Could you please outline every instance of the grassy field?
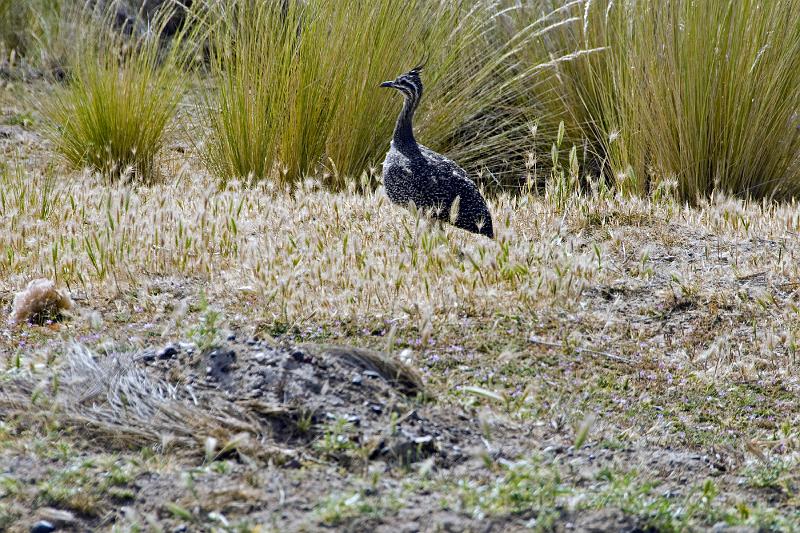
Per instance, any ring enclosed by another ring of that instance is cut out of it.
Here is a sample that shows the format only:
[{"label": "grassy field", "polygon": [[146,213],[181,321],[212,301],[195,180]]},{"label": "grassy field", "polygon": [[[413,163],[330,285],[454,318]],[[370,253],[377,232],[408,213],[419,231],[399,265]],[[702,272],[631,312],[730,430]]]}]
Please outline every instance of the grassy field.
[{"label": "grassy field", "polygon": [[[647,46],[630,35],[636,54],[598,56],[621,26],[604,2],[571,2],[554,14],[522,13],[503,18],[489,32],[482,17],[432,12],[430,20],[467,20],[470,37],[456,44],[450,31],[408,27],[461,53],[433,59],[429,110],[422,111],[418,138],[477,166],[499,168],[481,178],[483,185],[497,187],[490,199],[495,241],[438,225],[391,204],[380,186],[379,153],[386,148],[397,103],[375,87],[401,67],[399,59],[350,66],[348,74],[362,82],[350,108],[316,108],[313,99],[326,100],[315,88],[304,101],[270,100],[276,85],[249,92],[250,78],[285,64],[286,56],[258,53],[264,42],[245,41],[251,49],[216,48],[204,76],[167,77],[187,67],[187,56],[162,56],[144,34],[137,48],[152,64],[111,57],[84,72],[67,68],[67,83],[26,74],[49,72],[52,56],[0,70],[0,530],[27,531],[41,519],[67,531],[715,531],[800,530],[800,215],[794,200],[784,202],[731,196],[758,181],[760,196],[791,198],[797,165],[793,58],[784,50],[745,50],[776,66],[764,101],[754,102],[748,117],[771,123],[760,145],[725,95],[704,138],[656,103],[676,81],[649,71],[648,86],[623,79],[631,64],[654,69]],[[61,317],[35,325],[9,322],[14,297],[33,278],[52,279],[75,305]],[[354,10],[383,38],[381,51],[389,58],[401,36],[383,26],[389,13],[356,3],[330,15],[344,29]],[[723,14],[699,13],[687,23],[698,32],[701,15],[776,33],[780,8],[746,21],[746,4],[716,3],[730,8]],[[302,48],[308,70],[290,71],[275,83],[305,86],[339,60]],[[506,53],[466,82],[457,81],[482,56],[480,47],[506,35]],[[640,130],[643,101],[678,140],[655,148],[657,132]],[[320,129],[287,120],[264,130],[251,120],[293,109],[287,116],[319,116]],[[538,101],[567,80],[596,80],[586,91]],[[721,81],[760,67],[752,61],[729,62],[714,72]],[[354,151],[336,124],[348,116],[355,138],[370,140],[368,150]],[[156,121],[138,120],[154,86],[162,97]],[[287,17],[317,39],[325,33],[300,13],[262,13]],[[559,73],[527,89],[517,83],[539,71],[544,60]],[[90,152],[107,141],[116,147],[151,141],[152,151]],[[583,52],[546,57],[529,47],[569,52],[563,38],[580,38]],[[672,75],[686,67],[683,57],[707,57],[698,40],[694,52],[679,47]],[[84,121],[84,132],[62,126],[75,117],[126,117],[120,122]],[[782,180],[776,186],[752,170],[758,163]],[[608,33],[588,35],[596,17],[605,16]],[[671,15],[653,20],[652,34],[670,29]],[[497,73],[527,57],[529,66],[504,77]],[[494,80],[476,108],[476,83]],[[468,140],[485,134],[486,144],[471,149]],[[489,116],[522,100],[535,103]],[[464,111],[466,119],[446,117],[446,109]],[[357,114],[390,113],[365,122]],[[243,61],[226,70],[219,58]],[[342,39],[337,49],[364,45]]]}]

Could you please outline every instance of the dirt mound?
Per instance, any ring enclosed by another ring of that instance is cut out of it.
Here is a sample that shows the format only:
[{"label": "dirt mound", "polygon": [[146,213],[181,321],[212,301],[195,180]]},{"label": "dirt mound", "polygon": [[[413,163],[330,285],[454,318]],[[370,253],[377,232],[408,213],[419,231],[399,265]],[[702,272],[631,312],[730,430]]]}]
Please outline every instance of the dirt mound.
[{"label": "dirt mound", "polygon": [[67,421],[90,429],[92,438],[106,445],[160,445],[218,457],[236,453],[246,456],[268,456],[293,465],[304,458],[337,462],[345,466],[355,461],[383,461],[389,464],[407,464],[435,456],[438,466],[452,465],[464,459],[464,448],[480,444],[480,437],[470,418],[446,412],[430,403],[421,380],[413,370],[375,351],[340,346],[278,346],[259,340],[238,341],[233,339],[202,350],[190,343],[178,343],[134,354],[98,356],[81,346],[74,347],[56,399]]}]

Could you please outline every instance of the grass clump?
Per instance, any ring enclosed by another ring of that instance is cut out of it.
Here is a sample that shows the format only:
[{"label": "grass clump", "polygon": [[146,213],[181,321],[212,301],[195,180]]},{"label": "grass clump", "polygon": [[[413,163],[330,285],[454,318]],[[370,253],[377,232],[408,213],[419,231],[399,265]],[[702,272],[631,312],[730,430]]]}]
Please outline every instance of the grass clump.
[{"label": "grass clump", "polygon": [[500,475],[484,483],[478,483],[474,480],[459,480],[453,491],[457,499],[460,509],[480,519],[510,513],[531,513],[535,518],[529,522],[528,526],[543,531],[552,529],[559,518],[559,503],[562,497],[569,495],[571,491],[564,483],[556,469],[546,467],[535,461],[521,461],[501,467]]},{"label": "grass clump", "polygon": [[[0,0],[0,44],[5,51],[16,50],[20,49],[23,45],[26,35],[25,29],[27,28],[26,19],[26,10],[11,9],[16,2],[12,0]],[[7,55],[4,52],[3,56]]]},{"label": "grass clump", "polygon": [[58,153],[74,168],[89,168],[112,180],[132,178],[145,182],[152,181],[157,176],[157,161],[185,88],[183,67],[188,56],[183,45],[185,33],[178,33],[168,45],[161,39],[161,30],[169,17],[169,9],[155,17],[149,30],[136,37],[126,36],[124,30],[113,29],[110,11],[104,14],[80,12],[75,13],[86,33],[77,42],[70,63],[71,82],[67,86],[57,89],[53,97],[45,103],[48,133]]},{"label": "grass clump", "polygon": [[521,156],[526,146],[513,141],[523,139],[536,110],[533,101],[522,98],[524,85],[540,66],[520,67],[513,54],[532,37],[548,30],[551,20],[538,19],[507,38],[497,31],[503,20],[496,3],[477,0],[456,2],[411,0],[400,11],[391,0],[340,2],[325,0],[279,2],[242,0],[213,6],[211,52],[215,82],[202,101],[201,113],[211,132],[204,149],[207,165],[220,178],[273,178],[285,185],[294,185],[303,175],[316,174],[333,190],[345,187],[348,179],[377,166],[386,151],[400,104],[396,94],[378,88],[379,83],[405,72],[426,57],[425,96],[417,116],[420,141],[455,158],[470,169],[509,170],[508,160]]},{"label": "grass clump", "polygon": [[323,0],[279,2],[242,0],[221,5],[215,19],[220,21],[212,33],[212,66],[217,82],[205,100],[203,110],[212,131],[205,157],[212,171],[222,178],[276,178],[281,184],[291,185],[304,175],[328,170],[328,186],[341,186],[342,175],[358,174],[371,163],[376,163],[381,149],[386,146],[394,117],[388,107],[388,94],[376,87],[381,80],[393,77],[419,60],[425,48],[435,48],[444,38],[447,17],[452,27],[457,9],[440,4],[414,0],[400,13],[387,1],[332,2]]},{"label": "grass clump", "polygon": [[374,496],[367,495],[363,492],[356,492],[352,494],[336,495],[329,496],[320,502],[313,512],[321,524],[330,527],[344,526],[349,523],[358,523],[358,520],[379,519],[385,514],[396,512],[399,507],[399,502],[394,498],[383,498],[379,499]]},{"label": "grass clump", "polygon": [[800,192],[800,132],[797,111],[800,106],[800,29],[789,16],[800,8],[798,0],[781,0],[769,3],[731,0],[658,2],[596,0],[570,3],[557,2],[577,23],[549,33],[528,55],[528,61],[538,61],[543,52],[580,55],[576,50],[601,49],[603,53],[579,56],[573,61],[557,63],[549,80],[536,90],[538,94],[556,92],[560,98],[551,106],[548,120],[566,120],[570,138],[588,141],[585,154],[592,169],[627,192],[647,194],[665,180],[676,180],[681,197],[690,201],[718,190],[743,196],[789,198]]}]

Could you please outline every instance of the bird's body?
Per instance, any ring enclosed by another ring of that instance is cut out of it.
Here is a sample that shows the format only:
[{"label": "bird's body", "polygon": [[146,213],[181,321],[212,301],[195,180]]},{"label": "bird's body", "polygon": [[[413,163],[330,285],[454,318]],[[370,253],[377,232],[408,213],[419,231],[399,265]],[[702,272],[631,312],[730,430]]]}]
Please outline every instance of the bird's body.
[{"label": "bird's body", "polygon": [[383,164],[383,180],[387,195],[393,203],[407,207],[412,203],[419,209],[426,211],[439,220],[452,223],[457,227],[493,238],[493,225],[488,207],[480,192],[464,170],[453,161],[417,143],[413,134],[412,124],[413,116],[423,92],[418,67],[390,82],[385,82],[382,86],[398,89],[405,97],[405,102],[398,119],[391,145]]}]

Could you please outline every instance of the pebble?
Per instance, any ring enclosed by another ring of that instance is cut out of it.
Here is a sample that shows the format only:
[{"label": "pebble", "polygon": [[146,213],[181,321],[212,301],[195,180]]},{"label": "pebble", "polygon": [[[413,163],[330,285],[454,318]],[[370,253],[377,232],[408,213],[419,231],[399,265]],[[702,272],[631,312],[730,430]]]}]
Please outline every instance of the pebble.
[{"label": "pebble", "polygon": [[160,359],[168,359],[174,357],[178,352],[177,348],[173,345],[168,345],[161,350],[156,356]]},{"label": "pebble", "polygon": [[194,352],[195,346],[194,344],[186,342],[180,342],[179,341],[178,346],[180,349],[185,351],[190,354]]},{"label": "pebble", "polygon": [[30,530],[30,533],[49,533],[56,530],[55,526],[51,523],[45,520],[40,520],[33,525]]}]

